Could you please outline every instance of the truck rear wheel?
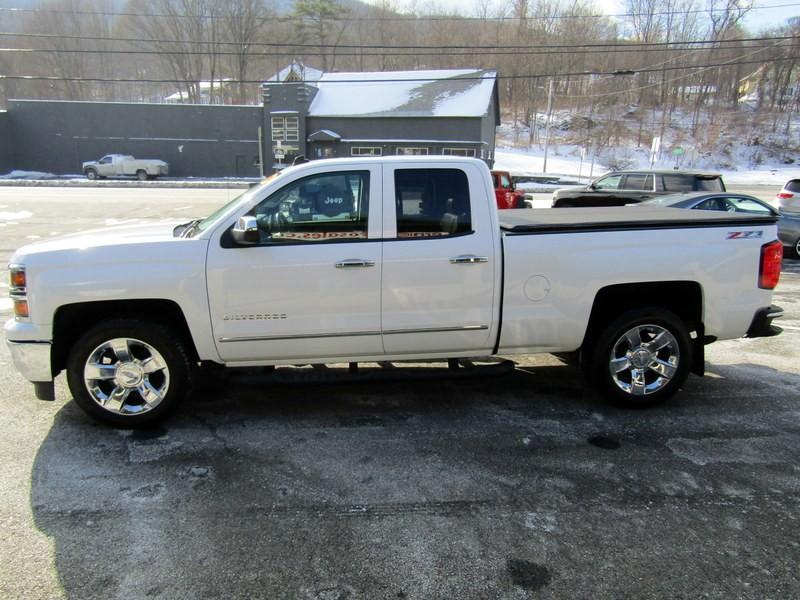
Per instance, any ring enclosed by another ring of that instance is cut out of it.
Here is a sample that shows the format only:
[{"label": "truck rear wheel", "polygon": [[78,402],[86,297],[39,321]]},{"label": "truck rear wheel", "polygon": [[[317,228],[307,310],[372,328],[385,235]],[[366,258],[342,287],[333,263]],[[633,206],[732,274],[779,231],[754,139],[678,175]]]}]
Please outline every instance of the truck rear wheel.
[{"label": "truck rear wheel", "polygon": [[139,181],[144,181],[148,179],[148,175],[146,171],[141,169],[136,171],[136,175]]},{"label": "truck rear wheel", "polygon": [[604,329],[590,342],[588,362],[585,366],[589,380],[598,387],[602,394],[614,403],[627,407],[644,407],[653,405],[665,400],[677,392],[684,382],[690,370],[692,348],[686,323],[671,311],[657,307],[651,307],[628,311],[620,316]]},{"label": "truck rear wheel", "polygon": [[135,428],[162,420],[175,409],[189,390],[192,364],[186,349],[179,336],[166,326],[133,319],[122,319],[99,323],[75,342],[69,354],[67,369],[68,383],[75,402],[92,418],[114,426]]}]

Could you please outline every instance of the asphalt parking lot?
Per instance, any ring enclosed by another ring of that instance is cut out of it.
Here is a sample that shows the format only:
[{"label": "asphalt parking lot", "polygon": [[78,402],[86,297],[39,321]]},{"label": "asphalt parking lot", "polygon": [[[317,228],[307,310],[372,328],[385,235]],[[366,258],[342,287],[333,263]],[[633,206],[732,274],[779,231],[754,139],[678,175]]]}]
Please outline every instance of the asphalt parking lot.
[{"label": "asphalt parking lot", "polygon": [[[134,433],[92,424],[73,404],[61,375],[55,403],[36,401],[31,387],[13,370],[5,344],[0,345],[0,512],[0,598],[93,598],[438,599],[611,598],[800,598],[800,261],[787,260],[774,302],[786,310],[783,335],[775,338],[721,342],[707,347],[707,377],[690,377],[684,390],[665,406],[633,412],[608,407],[583,385],[577,372],[549,355],[519,357],[517,370],[502,376],[374,383],[266,384],[258,378],[230,376],[190,397],[177,416],[162,427]],[[200,217],[240,191],[228,190],[0,188],[1,281],[7,282],[5,263],[16,246],[85,228],[167,217]],[[9,317],[10,303],[0,299],[0,318]]]}]

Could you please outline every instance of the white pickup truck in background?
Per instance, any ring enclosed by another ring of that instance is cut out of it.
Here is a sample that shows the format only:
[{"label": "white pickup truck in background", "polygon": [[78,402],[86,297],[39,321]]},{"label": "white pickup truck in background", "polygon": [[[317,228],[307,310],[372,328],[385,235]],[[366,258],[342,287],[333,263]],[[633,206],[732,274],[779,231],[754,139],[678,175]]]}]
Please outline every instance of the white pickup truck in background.
[{"label": "white pickup truck in background", "polygon": [[154,179],[159,176],[166,176],[169,171],[167,163],[161,160],[153,159],[135,159],[132,155],[108,154],[96,161],[82,162],[82,171],[87,178],[92,180],[100,178],[119,176],[134,176],[141,180]]},{"label": "white pickup truck in background", "polygon": [[206,361],[231,367],[463,358],[536,353],[573,353],[591,385],[610,398],[632,406],[656,403],[677,392],[690,372],[703,374],[704,345],[719,339],[776,335],[781,331],[770,323],[783,312],[770,304],[780,273],[782,253],[774,217],[661,208],[544,209],[497,212],[490,171],[480,160],[450,157],[394,157],[316,161],[297,166],[246,192],[205,219],[110,228],[34,243],[15,252],[10,267],[15,316],[4,326],[14,363],[43,399],[53,399],[53,378],[64,369],[74,399],[88,414],[101,421],[133,427],[164,418],[189,391],[197,367]]}]

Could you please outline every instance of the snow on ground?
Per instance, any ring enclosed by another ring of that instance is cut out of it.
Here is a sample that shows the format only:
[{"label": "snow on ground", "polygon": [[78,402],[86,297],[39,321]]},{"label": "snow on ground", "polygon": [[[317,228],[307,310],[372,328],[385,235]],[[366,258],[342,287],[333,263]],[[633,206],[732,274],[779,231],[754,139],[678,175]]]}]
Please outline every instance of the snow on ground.
[{"label": "snow on ground", "polygon": [[32,217],[34,213],[27,211],[19,211],[15,212],[5,211],[0,211],[0,222],[14,223],[20,220],[26,219]]},{"label": "snow on ground", "polygon": [[6,174],[0,174],[0,179],[48,179],[58,177],[51,173],[47,173],[36,171],[13,170]]},{"label": "snow on ground", "polygon": [[[543,174],[544,152],[535,147],[529,150],[498,147],[495,153],[495,160],[494,169],[509,171],[512,175],[535,174]],[[581,157],[558,155],[551,149],[548,154],[547,169],[547,174],[589,177],[591,168],[591,160],[584,160],[581,165]],[[606,167],[595,163],[593,173],[594,178],[608,171]]]},{"label": "snow on ground", "polygon": [[[789,179],[800,178],[800,166],[764,165],[756,169],[702,169],[721,173],[725,182],[740,185],[766,185],[781,188]],[[542,174],[543,162],[543,151],[535,147],[529,150],[497,147],[494,169],[511,171],[512,175],[535,174]],[[547,173],[565,176],[579,176],[588,177],[591,169],[591,160],[584,160],[582,164],[577,150],[570,145],[550,150],[548,157]],[[642,160],[638,153],[631,153],[633,163],[630,169],[650,169],[647,159]],[[596,162],[594,163],[593,178],[599,177],[610,169]],[[675,163],[662,161],[653,167],[659,169],[672,169]]]}]

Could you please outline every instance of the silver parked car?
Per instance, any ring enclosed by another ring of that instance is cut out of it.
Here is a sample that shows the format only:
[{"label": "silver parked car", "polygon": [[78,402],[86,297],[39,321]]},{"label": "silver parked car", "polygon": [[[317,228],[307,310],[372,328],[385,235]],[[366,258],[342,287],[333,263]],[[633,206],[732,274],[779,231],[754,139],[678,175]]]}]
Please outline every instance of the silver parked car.
[{"label": "silver parked car", "polygon": [[787,213],[795,213],[800,214],[800,179],[792,179],[787,182],[782,189],[776,196],[777,205],[782,212]]},{"label": "silver parked car", "polygon": [[723,211],[740,213],[763,214],[770,213],[779,217],[778,224],[779,238],[784,246],[784,253],[786,257],[800,258],[800,213],[795,214],[776,210],[768,204],[752,196],[725,192],[720,193],[696,192],[692,193],[667,195],[645,201],[636,206],[650,206],[654,205],[703,210]]}]

